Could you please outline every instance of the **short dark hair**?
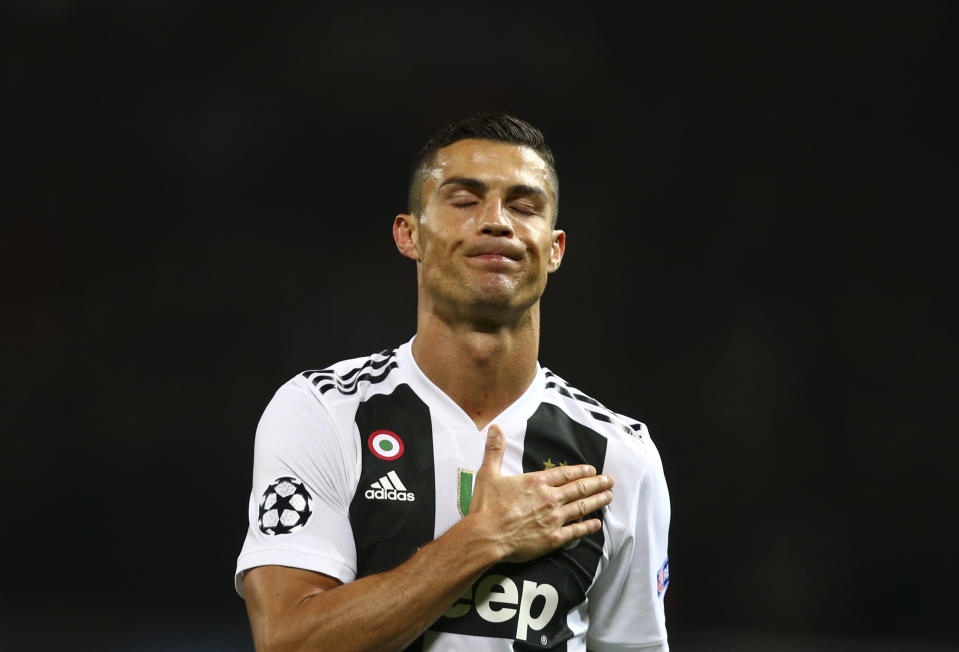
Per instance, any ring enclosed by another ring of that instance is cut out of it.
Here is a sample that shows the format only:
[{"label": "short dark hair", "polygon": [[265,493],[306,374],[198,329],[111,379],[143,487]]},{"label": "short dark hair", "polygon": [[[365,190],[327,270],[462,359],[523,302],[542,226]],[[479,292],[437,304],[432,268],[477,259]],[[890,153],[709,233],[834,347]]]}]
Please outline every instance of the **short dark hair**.
[{"label": "short dark hair", "polygon": [[438,150],[464,139],[480,139],[527,147],[538,153],[548,165],[555,198],[554,202],[553,223],[558,213],[559,185],[554,156],[539,129],[520,119],[504,113],[478,113],[460,119],[440,129],[421,149],[414,160],[411,171],[408,193],[408,211],[412,214],[419,216],[423,209],[422,193],[426,174],[432,168]]}]

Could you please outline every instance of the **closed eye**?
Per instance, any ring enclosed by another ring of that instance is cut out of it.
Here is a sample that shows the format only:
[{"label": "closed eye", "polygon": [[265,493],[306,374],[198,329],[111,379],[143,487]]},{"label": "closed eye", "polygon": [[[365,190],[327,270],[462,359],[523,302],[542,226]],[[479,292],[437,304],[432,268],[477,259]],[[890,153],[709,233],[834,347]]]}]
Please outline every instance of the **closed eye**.
[{"label": "closed eye", "polygon": [[510,206],[510,210],[521,215],[528,216],[532,216],[538,214],[536,208],[534,207],[522,205],[514,205],[516,204]]}]

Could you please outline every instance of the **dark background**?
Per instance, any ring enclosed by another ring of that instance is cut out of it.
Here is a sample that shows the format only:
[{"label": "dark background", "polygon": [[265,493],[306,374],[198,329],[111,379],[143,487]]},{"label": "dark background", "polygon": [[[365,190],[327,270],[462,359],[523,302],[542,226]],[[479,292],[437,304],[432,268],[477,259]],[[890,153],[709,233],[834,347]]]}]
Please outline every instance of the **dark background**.
[{"label": "dark background", "polygon": [[408,164],[433,130],[465,112],[505,109],[540,126],[556,153],[562,185],[561,227],[569,232],[567,259],[545,295],[541,361],[590,395],[648,424],[663,457],[673,505],[668,621],[673,649],[946,649],[959,645],[956,548],[956,319],[953,313],[956,163],[949,3],[823,8],[770,6],[634,8],[619,5],[354,3],[350,8],[251,9],[170,2],[117,3],[19,0],[2,9],[3,187],[0,250],[3,283],[2,476],[6,497],[0,548],[0,649],[250,650],[244,606],[231,587],[234,564],[244,537],[255,424],[275,389],[298,371],[398,345],[415,330],[415,269],[395,252],[389,225],[404,208]]}]

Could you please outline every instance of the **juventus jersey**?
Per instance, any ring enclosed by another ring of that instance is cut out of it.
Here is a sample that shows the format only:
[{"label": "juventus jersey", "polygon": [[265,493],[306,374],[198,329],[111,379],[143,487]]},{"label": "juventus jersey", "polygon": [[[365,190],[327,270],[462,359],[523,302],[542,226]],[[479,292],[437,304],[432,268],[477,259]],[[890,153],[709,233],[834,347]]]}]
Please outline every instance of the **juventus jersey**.
[{"label": "juventus jersey", "polygon": [[[248,533],[237,563],[235,587],[242,596],[242,572],[260,565],[282,565],[324,573],[345,583],[399,566],[421,546],[445,533],[468,512],[476,473],[484,457],[486,436],[463,410],[427,378],[412,358],[411,341],[394,350],[338,363],[325,369],[305,371],[281,387],[265,410],[257,429]],[[613,502],[587,517],[602,519],[602,529],[538,559],[522,563],[501,563],[487,570],[409,649],[420,650],[667,650],[663,597],[668,581],[667,532],[671,510],[660,457],[644,425],[609,410],[538,365],[534,381],[520,398],[491,422],[501,427],[507,440],[502,474],[513,475],[566,464],[589,464],[615,478]]]}]

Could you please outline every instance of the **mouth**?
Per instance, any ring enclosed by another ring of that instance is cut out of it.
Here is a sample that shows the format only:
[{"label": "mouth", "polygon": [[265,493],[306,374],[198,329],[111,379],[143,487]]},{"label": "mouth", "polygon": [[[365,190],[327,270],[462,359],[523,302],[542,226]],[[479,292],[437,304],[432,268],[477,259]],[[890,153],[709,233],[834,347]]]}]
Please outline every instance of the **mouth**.
[{"label": "mouth", "polygon": [[471,258],[496,262],[517,262],[523,259],[523,249],[520,247],[513,247],[496,244],[497,245],[485,244],[467,250],[466,255]]},{"label": "mouth", "polygon": [[478,251],[468,255],[467,260],[471,262],[469,264],[477,269],[497,273],[515,273],[521,266],[520,257],[510,253],[506,253],[499,251]]},{"label": "mouth", "polygon": [[476,254],[469,256],[472,258],[492,262],[503,262],[516,261],[516,259],[502,254],[492,253],[485,253],[481,254]]}]

